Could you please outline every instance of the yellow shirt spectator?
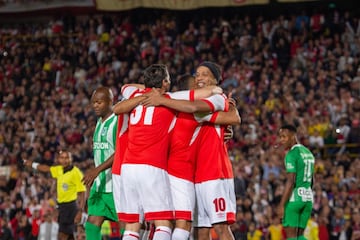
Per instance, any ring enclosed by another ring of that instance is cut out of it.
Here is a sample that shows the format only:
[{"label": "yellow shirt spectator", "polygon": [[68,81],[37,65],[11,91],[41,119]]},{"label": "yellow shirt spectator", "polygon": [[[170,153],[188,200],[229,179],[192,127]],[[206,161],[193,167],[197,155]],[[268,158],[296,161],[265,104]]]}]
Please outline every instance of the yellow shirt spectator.
[{"label": "yellow shirt spectator", "polygon": [[319,229],[318,224],[312,219],[314,218],[310,218],[308,221],[307,225],[304,231],[304,235],[307,240],[319,240]]}]

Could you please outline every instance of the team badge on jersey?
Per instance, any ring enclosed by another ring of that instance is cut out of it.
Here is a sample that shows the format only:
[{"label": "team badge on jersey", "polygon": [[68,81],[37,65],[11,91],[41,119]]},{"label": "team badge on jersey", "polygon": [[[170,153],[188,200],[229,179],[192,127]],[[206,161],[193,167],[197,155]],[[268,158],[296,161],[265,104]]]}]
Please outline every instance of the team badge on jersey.
[{"label": "team badge on jersey", "polygon": [[63,190],[66,191],[69,189],[69,188],[68,184],[64,183],[62,185]]},{"label": "team badge on jersey", "polygon": [[101,136],[105,136],[106,135],[108,130],[107,127],[105,127],[102,129]]}]

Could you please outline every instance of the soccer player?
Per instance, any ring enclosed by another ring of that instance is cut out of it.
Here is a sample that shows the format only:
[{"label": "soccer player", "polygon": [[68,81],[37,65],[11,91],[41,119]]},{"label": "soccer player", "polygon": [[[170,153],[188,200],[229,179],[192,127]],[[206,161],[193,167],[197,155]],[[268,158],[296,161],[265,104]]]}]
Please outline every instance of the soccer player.
[{"label": "soccer player", "polygon": [[110,88],[104,87],[98,87],[93,93],[91,99],[92,106],[98,119],[93,136],[93,149],[95,168],[88,170],[83,179],[84,184],[91,189],[89,195],[87,202],[88,204],[88,217],[85,226],[86,239],[93,240],[101,240],[101,226],[105,219],[112,221],[118,222],[113,196],[113,185],[111,172],[111,168],[114,158],[114,154],[116,142],[117,124],[118,118],[112,111],[113,103],[113,94]]},{"label": "soccer player", "polygon": [[[194,178],[196,162],[194,158],[196,149],[194,146],[202,123],[207,121],[219,124],[239,124],[241,120],[237,110],[234,105],[230,104],[231,111],[227,112],[221,112],[228,109],[228,105],[224,96],[218,94],[203,99],[190,102],[183,100],[175,100],[162,97],[158,98],[152,96],[142,101],[146,105],[161,105],[178,110],[176,122],[172,132],[168,162],[168,170],[170,181],[170,187],[172,195],[172,200],[174,205],[176,225],[172,237],[173,240],[186,240],[189,238],[192,225],[194,206],[195,208],[195,197]],[[193,76],[189,75],[183,75],[178,82],[178,90],[184,90],[193,89],[195,80]],[[197,111],[207,111],[205,112],[191,114]],[[212,111],[217,113],[209,114]]]},{"label": "soccer player", "polygon": [[303,233],[309,219],[311,215],[313,203],[313,198],[312,185],[314,169],[315,159],[313,155],[308,148],[298,143],[296,135],[296,127],[292,125],[284,125],[279,130],[278,134],[281,145],[288,151],[285,156],[286,182],[284,191],[278,209],[279,216],[283,217],[282,223],[285,230],[287,239],[301,239],[305,240]]},{"label": "soccer player", "polygon": [[59,165],[53,166],[49,166],[28,160],[24,160],[24,166],[31,167],[35,170],[43,172],[50,172],[51,176],[57,180],[57,199],[59,216],[58,214],[59,232],[59,240],[63,240],[74,239],[75,225],[79,224],[84,211],[86,186],[82,182],[83,175],[79,168],[78,168],[72,164],[72,154],[67,151],[60,151],[58,157]]},{"label": "soccer player", "polygon": [[[173,211],[166,169],[169,140],[169,132],[175,115],[174,111],[163,107],[145,107],[139,105],[130,112],[128,135],[128,141],[121,167],[120,188],[120,211],[118,214],[120,220],[125,222],[125,229],[123,240],[135,240],[139,239],[139,233],[142,221],[154,221],[156,228],[153,240],[169,240],[171,237],[171,221],[173,218]],[[125,86],[122,91],[125,98],[132,98],[138,95],[141,95],[151,90],[151,88],[158,88],[163,93],[167,92],[170,87],[170,78],[166,65],[156,64],[147,68],[144,72],[144,81],[146,89],[140,89],[129,86]]]},{"label": "soccer player", "polygon": [[[201,127],[196,145],[196,152],[195,186],[197,209],[197,220],[195,224],[196,229],[195,233],[199,240],[209,239],[211,226],[213,227],[221,240],[232,240],[234,237],[229,226],[235,222],[236,208],[236,200],[234,186],[234,178],[232,170],[232,165],[228,156],[226,144],[224,141],[224,135],[226,131],[226,126],[212,123],[204,123]],[[195,87],[200,88],[208,86],[215,86],[219,84],[221,80],[221,70],[219,66],[213,62],[205,61],[197,67],[195,75]]]}]

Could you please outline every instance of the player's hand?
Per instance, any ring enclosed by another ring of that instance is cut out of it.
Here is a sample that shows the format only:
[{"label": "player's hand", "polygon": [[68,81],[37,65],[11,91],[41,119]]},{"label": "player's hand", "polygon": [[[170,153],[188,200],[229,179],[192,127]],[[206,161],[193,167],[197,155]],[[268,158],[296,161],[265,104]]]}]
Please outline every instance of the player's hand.
[{"label": "player's hand", "polygon": [[96,177],[98,176],[99,172],[97,169],[98,168],[94,168],[89,170],[84,174],[84,176],[82,180],[82,181],[87,187],[91,187],[92,184]]},{"label": "player's hand", "polygon": [[160,92],[160,91],[156,89],[152,89],[151,91],[143,95],[147,97],[141,102],[141,105],[148,107],[151,106],[157,106],[161,105],[161,101],[164,97],[163,96]]},{"label": "player's hand", "polygon": [[224,140],[227,141],[233,138],[233,129],[231,125],[228,125],[226,129],[225,128],[224,136]]},{"label": "player's hand", "polygon": [[235,107],[236,107],[237,103],[235,99],[231,98],[226,99],[228,100],[229,104],[230,104]]},{"label": "player's hand", "polygon": [[223,93],[223,89],[220,87],[217,86],[212,89],[212,94],[222,94]]},{"label": "player's hand", "polygon": [[82,212],[80,209],[75,216],[74,220],[74,224],[77,225],[81,223],[82,213]]}]

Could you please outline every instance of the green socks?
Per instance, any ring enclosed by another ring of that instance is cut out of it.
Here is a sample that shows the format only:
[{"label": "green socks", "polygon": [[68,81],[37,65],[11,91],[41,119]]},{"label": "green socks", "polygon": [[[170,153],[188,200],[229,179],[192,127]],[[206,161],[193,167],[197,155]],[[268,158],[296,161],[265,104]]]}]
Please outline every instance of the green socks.
[{"label": "green socks", "polygon": [[86,239],[89,240],[101,240],[102,238],[101,233],[101,229],[100,227],[93,224],[89,222],[87,222],[85,223],[85,227]]}]

